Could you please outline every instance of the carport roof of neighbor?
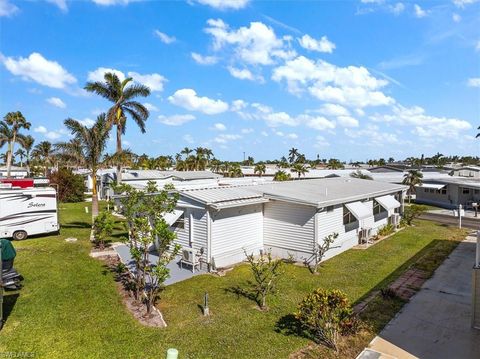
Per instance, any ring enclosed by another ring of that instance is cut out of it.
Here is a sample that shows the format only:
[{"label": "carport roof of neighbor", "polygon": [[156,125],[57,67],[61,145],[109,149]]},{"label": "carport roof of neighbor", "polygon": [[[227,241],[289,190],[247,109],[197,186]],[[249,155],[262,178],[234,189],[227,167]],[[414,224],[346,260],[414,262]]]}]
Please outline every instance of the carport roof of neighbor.
[{"label": "carport roof of neighbor", "polygon": [[277,200],[302,204],[321,208],[326,206],[357,201],[362,199],[382,197],[400,191],[406,191],[407,186],[376,181],[350,178],[321,178],[323,179],[300,180],[277,182],[247,186],[228,187],[201,189],[183,190],[179,192],[184,196],[214,207],[233,207],[239,205],[264,202],[270,200]]}]

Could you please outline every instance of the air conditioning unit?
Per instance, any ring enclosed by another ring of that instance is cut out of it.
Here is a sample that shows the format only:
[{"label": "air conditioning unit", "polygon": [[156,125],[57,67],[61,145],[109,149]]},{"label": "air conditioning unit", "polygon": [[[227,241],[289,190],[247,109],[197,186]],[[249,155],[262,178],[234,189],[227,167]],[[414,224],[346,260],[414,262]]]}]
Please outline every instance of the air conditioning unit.
[{"label": "air conditioning unit", "polygon": [[391,218],[391,224],[394,226],[399,226],[400,224],[400,215],[398,213],[394,213],[390,218]]},{"label": "air conditioning unit", "polygon": [[370,228],[361,228],[358,233],[359,237],[359,243],[367,243],[370,237],[371,237],[371,233],[372,229]]}]

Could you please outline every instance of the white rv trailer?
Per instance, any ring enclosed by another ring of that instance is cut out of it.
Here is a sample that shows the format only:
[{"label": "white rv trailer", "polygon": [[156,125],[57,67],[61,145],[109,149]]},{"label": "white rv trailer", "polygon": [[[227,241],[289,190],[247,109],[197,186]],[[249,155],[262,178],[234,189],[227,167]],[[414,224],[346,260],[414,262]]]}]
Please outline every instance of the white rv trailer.
[{"label": "white rv trailer", "polygon": [[0,236],[4,238],[12,238],[18,240],[23,240],[30,236],[54,232],[58,232],[59,228],[57,205],[56,190],[50,187],[42,188],[20,188],[16,187],[6,188],[0,188]]}]

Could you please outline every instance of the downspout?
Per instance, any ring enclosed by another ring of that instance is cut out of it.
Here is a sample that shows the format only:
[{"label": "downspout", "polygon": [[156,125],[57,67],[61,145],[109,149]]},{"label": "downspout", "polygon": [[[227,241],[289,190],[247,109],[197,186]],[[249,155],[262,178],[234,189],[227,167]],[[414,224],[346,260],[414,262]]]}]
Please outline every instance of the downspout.
[{"label": "downspout", "polygon": [[319,210],[317,207],[315,212],[314,219],[314,238],[313,249],[313,253],[315,252],[316,248],[319,243],[319,237],[318,239],[319,231],[319,227],[318,229],[319,223],[319,217],[318,219],[319,214]]},{"label": "downspout", "polygon": [[211,255],[211,249],[212,247],[211,242],[212,222],[212,221],[209,208],[207,207],[206,206],[207,224],[207,262],[209,265],[210,268],[211,260],[212,256]]}]

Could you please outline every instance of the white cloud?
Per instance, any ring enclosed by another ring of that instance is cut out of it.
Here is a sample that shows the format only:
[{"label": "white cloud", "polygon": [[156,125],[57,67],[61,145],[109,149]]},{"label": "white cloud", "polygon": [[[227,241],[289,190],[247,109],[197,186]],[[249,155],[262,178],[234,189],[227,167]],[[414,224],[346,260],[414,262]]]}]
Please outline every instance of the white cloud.
[{"label": "white cloud", "polygon": [[321,131],[333,129],[335,128],[335,122],[331,121],[324,117],[320,116],[300,115],[299,118],[306,126],[314,129],[317,130]]},{"label": "white cloud", "polygon": [[[168,80],[163,76],[157,73],[147,74],[140,74],[136,72],[128,72],[127,75],[132,78],[134,82],[140,83],[150,88],[151,91],[163,91],[164,87],[164,83]],[[96,70],[89,72],[87,77],[88,81],[104,81],[104,77],[105,73],[110,72],[116,74],[122,82],[126,77],[122,71],[114,69],[102,67],[96,68]]]},{"label": "white cloud", "polygon": [[47,0],[47,2],[51,3],[57,6],[60,10],[64,12],[68,11],[68,8],[66,0]]},{"label": "white cloud", "polygon": [[277,67],[273,70],[272,79],[278,82],[285,80],[289,91],[293,93],[298,94],[306,90],[313,96],[323,101],[359,108],[370,106],[375,106],[388,105],[394,103],[394,99],[382,93],[379,89],[388,84],[387,80],[375,78],[365,67],[350,66],[346,67],[339,67],[322,60],[314,61],[302,56],[300,56],[292,60],[287,61],[284,65]]},{"label": "white cloud", "polygon": [[103,6],[122,5],[127,5],[131,2],[136,0],[92,0],[95,4]]},{"label": "white cloud", "polygon": [[288,113],[284,112],[272,112],[263,115],[263,118],[266,122],[268,126],[273,127],[279,126],[282,125],[293,126],[297,126],[299,121],[295,118],[291,117]]},{"label": "white cloud", "polygon": [[359,125],[359,121],[356,119],[350,116],[338,116],[337,118],[337,122],[340,126],[345,127],[358,127]]},{"label": "white cloud", "polygon": [[414,4],[414,8],[415,16],[418,18],[423,18],[423,17],[427,16],[428,12],[422,9],[418,4]]},{"label": "white cloud", "polygon": [[220,131],[224,131],[228,128],[222,123],[216,123],[213,125],[213,129]]},{"label": "white cloud", "polygon": [[453,13],[452,16],[452,20],[457,23],[461,21],[461,16],[459,14],[455,13]]},{"label": "white cloud", "polygon": [[155,112],[159,110],[156,106],[150,103],[145,103],[143,104],[146,109],[147,107],[147,110],[151,112]]},{"label": "white cloud", "polygon": [[249,27],[241,27],[236,30],[230,29],[228,25],[220,19],[209,19],[207,22],[208,25],[204,31],[213,36],[213,47],[216,52],[230,46],[235,58],[243,63],[253,65],[269,65],[274,63],[275,59],[287,59],[295,56],[295,52],[288,48],[288,41],[277,37],[273,29],[261,22],[251,22]]},{"label": "white cloud", "polygon": [[349,116],[350,112],[344,107],[337,104],[334,104],[328,103],[323,105],[322,105],[320,109],[315,112],[318,112],[327,116]]},{"label": "white cloud", "polygon": [[231,141],[237,140],[242,138],[242,136],[237,134],[221,134],[219,135],[213,139],[214,142],[222,144],[225,144]]},{"label": "white cloud", "polygon": [[190,114],[185,114],[181,115],[173,115],[169,116],[159,115],[158,118],[159,122],[166,125],[171,126],[179,126],[196,119],[196,117]]},{"label": "white cloud", "polygon": [[176,91],[173,95],[168,98],[169,102],[173,104],[184,108],[193,111],[198,111],[209,115],[213,115],[217,114],[222,113],[228,110],[229,106],[228,104],[220,100],[216,100],[205,97],[199,97],[196,92],[192,89],[181,89]]},{"label": "white cloud", "polygon": [[161,41],[162,42],[166,44],[170,44],[176,41],[176,39],[174,36],[170,36],[162,32],[157,29],[158,30],[154,30],[154,33]]},{"label": "white cloud", "polygon": [[244,134],[248,134],[254,132],[254,129],[250,128],[243,128],[242,130],[241,128],[241,133]]},{"label": "white cloud", "polygon": [[243,68],[245,69],[240,69],[230,66],[228,68],[229,73],[234,77],[242,80],[246,80],[264,82],[264,80],[262,76],[255,76],[250,70]]},{"label": "white cloud", "polygon": [[418,106],[414,106],[409,108],[399,105],[395,105],[392,109],[392,113],[386,114],[378,114],[371,116],[371,120],[378,122],[386,122],[395,123],[412,128],[412,132],[417,135],[423,137],[429,137],[437,139],[446,138],[453,139],[457,138],[462,131],[470,130],[472,126],[469,122],[464,120],[453,118],[437,117],[426,114],[424,109]]},{"label": "white cloud", "polygon": [[78,122],[84,126],[88,127],[92,127],[95,123],[95,121],[89,118],[85,118],[82,120],[78,120]]},{"label": "white cloud", "polygon": [[453,2],[457,7],[464,8],[465,6],[473,4],[479,1],[480,0],[453,0]]},{"label": "white cloud", "polygon": [[309,50],[327,53],[332,53],[336,46],[333,42],[329,41],[327,37],[322,35],[321,39],[317,40],[307,34],[303,36],[301,37],[303,38],[298,39],[299,42],[302,47]]},{"label": "white cloud", "polygon": [[238,100],[234,100],[231,105],[231,110],[235,112],[239,111],[247,107],[248,105],[248,103],[243,100],[239,99]]},{"label": "white cloud", "polygon": [[321,148],[330,146],[330,144],[323,136],[319,135],[317,136],[316,137],[316,143],[314,145],[315,148]]},{"label": "white cloud", "polygon": [[9,71],[14,75],[21,76],[22,79],[26,81],[32,80],[42,85],[54,88],[64,89],[68,85],[77,82],[76,78],[66,70],[56,61],[50,61],[46,59],[39,53],[34,52],[27,58],[20,57],[16,59],[12,57],[0,57],[1,60],[7,69]]},{"label": "white cloud", "polygon": [[285,138],[286,137],[290,139],[298,139],[298,135],[295,133],[288,133],[290,134],[286,134]]},{"label": "white cloud", "polygon": [[48,132],[48,130],[43,126],[41,125],[39,126],[35,128],[34,127],[34,132],[44,134]]},{"label": "white cloud", "polygon": [[480,87],[480,77],[478,78],[472,78],[468,79],[467,85],[471,87]]},{"label": "white cloud", "polygon": [[8,0],[0,0],[0,17],[9,17],[15,14],[19,11],[18,7],[13,4]]},{"label": "white cloud", "polygon": [[405,9],[405,5],[403,3],[399,2],[394,5],[389,6],[389,10],[395,15],[398,15],[402,13]]},{"label": "white cloud", "polygon": [[218,62],[218,58],[215,56],[204,56],[200,54],[192,52],[191,55],[191,56],[196,63],[202,65],[212,65],[217,63]]},{"label": "white cloud", "polygon": [[51,97],[46,100],[48,103],[56,107],[61,108],[66,108],[66,105],[60,98],[56,97]]},{"label": "white cloud", "polygon": [[269,136],[267,132],[265,131],[261,131],[261,135],[265,137],[268,137]]},{"label": "white cloud", "polygon": [[150,88],[151,91],[163,91],[164,87],[164,83],[167,81],[166,78],[161,75],[157,73],[147,74],[143,75],[135,72],[128,72],[128,76],[133,78],[134,82],[138,82]]},{"label": "white cloud", "polygon": [[108,72],[116,74],[118,78],[122,81],[126,78],[125,77],[124,73],[118,70],[110,68],[100,67],[96,69],[96,70],[88,72],[87,79],[89,81],[93,82],[97,81],[101,82],[104,81],[104,77],[105,73],[109,73]]},{"label": "white cloud", "polygon": [[191,144],[194,143],[194,139],[193,138],[190,134],[187,134],[183,136],[182,139],[186,142]]},{"label": "white cloud", "polygon": [[209,6],[216,9],[223,10],[230,10],[228,9],[236,10],[244,8],[250,1],[251,0],[195,0],[196,2],[200,4]]},{"label": "white cloud", "polygon": [[399,140],[396,134],[390,133],[383,131],[376,125],[369,124],[363,129],[358,130],[354,130],[347,128],[344,131],[347,136],[359,140],[356,144],[363,146],[367,146],[382,147],[388,144],[397,144],[404,143],[400,140]]}]

